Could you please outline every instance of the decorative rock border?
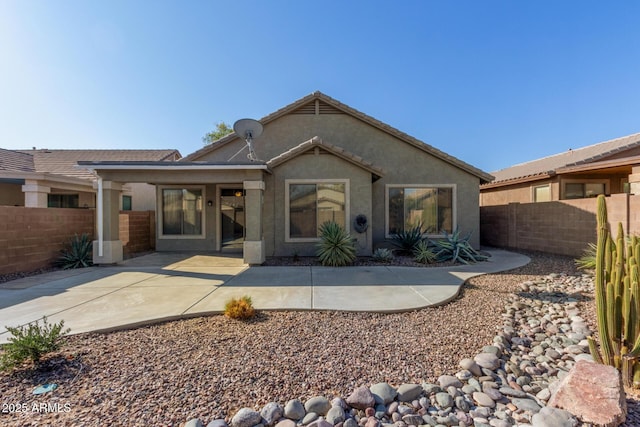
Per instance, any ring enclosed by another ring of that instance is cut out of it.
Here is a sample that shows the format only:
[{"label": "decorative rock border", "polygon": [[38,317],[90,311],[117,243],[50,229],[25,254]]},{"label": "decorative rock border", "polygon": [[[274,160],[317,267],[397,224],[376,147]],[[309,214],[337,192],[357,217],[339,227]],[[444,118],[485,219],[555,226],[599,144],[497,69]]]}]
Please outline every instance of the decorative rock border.
[{"label": "decorative rock border", "polygon": [[[396,427],[419,426],[460,426],[495,427],[528,426],[561,427],[578,425],[578,420],[569,412],[546,405],[560,382],[579,360],[591,360],[586,339],[591,333],[585,321],[579,314],[578,303],[582,293],[593,295],[593,281],[591,276],[570,276],[553,274],[535,282],[525,282],[520,285],[521,292],[511,296],[503,312],[504,324],[495,336],[491,345],[486,346],[472,359],[461,359],[460,370],[453,375],[441,375],[436,383],[404,384],[395,387],[385,382],[357,388],[346,398],[337,397],[331,401],[322,396],[313,397],[304,402],[293,398],[283,406],[276,402],[267,403],[259,412],[249,407],[240,409],[230,420],[230,427],[379,427],[392,425]],[[207,427],[229,427],[224,419],[210,421]],[[186,427],[205,427],[198,418],[186,422]]]}]

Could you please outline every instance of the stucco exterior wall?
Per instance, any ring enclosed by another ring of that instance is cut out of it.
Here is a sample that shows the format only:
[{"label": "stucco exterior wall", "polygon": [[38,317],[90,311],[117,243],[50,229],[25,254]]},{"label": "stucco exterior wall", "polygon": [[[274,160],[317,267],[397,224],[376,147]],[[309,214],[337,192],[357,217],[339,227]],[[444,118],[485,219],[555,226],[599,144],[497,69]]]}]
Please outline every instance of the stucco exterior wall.
[{"label": "stucco exterior wall", "polygon": [[264,231],[267,256],[279,256],[292,255],[296,253],[302,256],[310,256],[315,254],[315,242],[286,242],[286,223],[288,216],[286,209],[286,180],[347,180],[346,184],[348,197],[347,208],[346,228],[357,241],[356,246],[359,255],[371,255],[372,241],[372,233],[371,229],[364,233],[357,233],[353,228],[352,224],[357,215],[362,214],[371,219],[371,174],[367,171],[330,153],[322,154],[303,154],[284,163],[273,170],[273,174],[266,182],[265,207],[264,212],[265,226]]},{"label": "stucco exterior wall", "polygon": [[24,195],[21,189],[21,185],[19,184],[0,183],[0,205],[5,206],[24,206]]},{"label": "stucco exterior wall", "polygon": [[[344,149],[360,157],[384,170],[383,177],[372,185],[371,215],[369,220],[372,231],[373,247],[385,240],[385,200],[386,184],[456,184],[456,224],[463,233],[472,232],[472,245],[479,247],[479,178],[395,137],[390,134],[348,114],[287,114],[265,125],[263,134],[253,142],[258,158],[267,161],[296,146],[317,136],[326,142]],[[237,139],[194,160],[213,161],[227,161],[245,145],[244,141]],[[272,202],[266,201],[265,210],[284,209],[284,200],[276,199]],[[265,234],[270,232],[269,228],[273,228],[275,233],[279,233],[276,222],[265,220]],[[247,161],[244,153],[233,160]],[[300,166],[305,173],[310,173],[308,166]],[[273,246],[274,253],[278,253],[281,247]],[[269,177],[266,183],[269,192],[270,182]],[[276,184],[276,191],[283,186]]]}]

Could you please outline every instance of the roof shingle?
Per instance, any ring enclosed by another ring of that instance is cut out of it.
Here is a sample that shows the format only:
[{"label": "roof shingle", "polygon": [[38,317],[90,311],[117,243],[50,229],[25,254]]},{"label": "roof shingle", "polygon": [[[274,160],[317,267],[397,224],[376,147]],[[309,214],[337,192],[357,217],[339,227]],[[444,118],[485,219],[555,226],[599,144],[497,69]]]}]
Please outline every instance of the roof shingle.
[{"label": "roof shingle", "polygon": [[32,155],[16,151],[4,149],[0,148],[0,170],[10,172],[35,172],[34,160]]},{"label": "roof shingle", "polygon": [[181,155],[176,149],[164,149],[156,150],[142,149],[120,150],[59,150],[37,149],[35,150],[16,150],[17,153],[30,156],[33,160],[33,172],[54,174],[92,180],[94,177],[88,170],[77,167],[77,161],[171,161],[179,159]]},{"label": "roof shingle", "polygon": [[491,184],[541,175],[552,174],[557,170],[564,167],[581,165],[602,160],[619,152],[624,151],[640,146],[640,133],[631,135],[595,144],[577,149],[571,149],[565,152],[520,164],[490,173],[496,178]]}]

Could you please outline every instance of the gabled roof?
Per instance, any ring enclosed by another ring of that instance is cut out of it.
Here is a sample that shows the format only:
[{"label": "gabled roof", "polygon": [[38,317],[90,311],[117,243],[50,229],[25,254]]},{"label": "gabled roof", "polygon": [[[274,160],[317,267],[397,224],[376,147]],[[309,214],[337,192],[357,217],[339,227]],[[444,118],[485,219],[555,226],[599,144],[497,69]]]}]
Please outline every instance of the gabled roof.
[{"label": "gabled roof", "polygon": [[17,150],[16,152],[23,155],[32,157],[34,172],[67,176],[92,180],[95,178],[88,170],[77,167],[78,161],[173,161],[182,157],[176,149],[154,150],[139,149],[125,150],[61,150],[37,149],[35,150]]},{"label": "gabled roof", "polygon": [[311,139],[302,143],[295,147],[273,158],[266,162],[269,168],[274,168],[316,147],[318,147],[360,167],[368,171],[378,178],[384,175],[384,170],[375,166],[370,162],[342,148],[324,141],[320,137],[316,136]]},{"label": "gabled roof", "polygon": [[[339,112],[350,115],[374,127],[395,137],[404,142],[416,147],[425,152],[473,175],[478,177],[483,182],[489,182],[494,179],[491,175],[435,148],[407,134],[330,97],[321,92],[316,91],[260,119],[261,124],[265,125],[287,114],[299,112],[298,110],[306,110],[317,107],[311,105],[312,101],[319,100],[320,102],[317,108],[326,113]],[[215,150],[224,145],[237,139],[238,135],[232,133],[185,157],[185,161],[194,160]]]},{"label": "gabled roof", "polygon": [[640,147],[640,133],[631,135],[607,141],[577,149],[571,149],[565,152],[539,159],[520,164],[502,170],[491,172],[495,177],[495,181],[488,185],[493,186],[500,183],[509,183],[515,181],[522,181],[533,180],[554,175],[559,171],[572,167],[584,165],[597,162],[619,153],[633,148]]},{"label": "gabled roof", "polygon": [[35,172],[34,160],[32,155],[16,151],[4,149],[0,148],[0,171],[15,172]]}]

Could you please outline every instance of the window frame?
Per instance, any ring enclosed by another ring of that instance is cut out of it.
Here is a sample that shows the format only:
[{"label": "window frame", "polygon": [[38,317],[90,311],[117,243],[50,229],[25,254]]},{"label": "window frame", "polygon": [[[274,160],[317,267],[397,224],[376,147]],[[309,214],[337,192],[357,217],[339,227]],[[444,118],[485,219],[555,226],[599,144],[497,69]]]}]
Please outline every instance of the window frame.
[{"label": "window frame", "polygon": [[344,184],[345,206],[344,210],[345,214],[345,232],[350,233],[350,179],[285,179],[285,216],[284,240],[289,243],[306,242],[318,242],[322,238],[318,237],[313,238],[309,237],[290,237],[290,186],[298,184]]},{"label": "window frame", "polygon": [[[535,203],[541,203],[549,201],[553,201],[553,196],[552,187],[550,183],[546,183],[548,184],[534,185],[530,188],[532,193],[531,195],[532,201]],[[548,188],[549,192],[549,200],[539,201],[538,201],[536,196],[537,196],[536,190],[540,188]]]},{"label": "window frame", "polygon": [[594,198],[585,196],[578,198],[566,198],[566,184],[580,184],[584,185],[589,184],[604,184],[604,195],[610,194],[610,179],[604,179],[592,178],[590,179],[563,179],[561,182],[561,200],[578,200],[588,198]]},{"label": "window frame", "polygon": [[[415,189],[450,188],[452,191],[452,232],[457,229],[457,184],[385,184],[385,230],[384,228],[385,238],[389,239],[393,238],[393,234],[389,233],[390,220],[389,219],[389,191],[393,188]],[[434,234],[424,233],[422,237],[429,238],[444,238],[446,234]]]},{"label": "window frame", "polygon": [[[157,229],[157,233],[158,239],[168,240],[185,239],[206,239],[206,187],[203,185],[159,185],[157,192],[157,210],[158,214]],[[164,234],[163,231],[164,213],[163,206],[163,189],[201,190],[202,203],[201,218],[201,234]]]},{"label": "window frame", "polygon": [[[133,211],[133,202],[132,195],[124,194],[122,196],[122,211]],[[128,210],[125,202],[125,200],[128,200]]]}]

